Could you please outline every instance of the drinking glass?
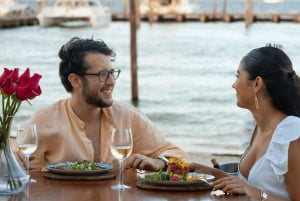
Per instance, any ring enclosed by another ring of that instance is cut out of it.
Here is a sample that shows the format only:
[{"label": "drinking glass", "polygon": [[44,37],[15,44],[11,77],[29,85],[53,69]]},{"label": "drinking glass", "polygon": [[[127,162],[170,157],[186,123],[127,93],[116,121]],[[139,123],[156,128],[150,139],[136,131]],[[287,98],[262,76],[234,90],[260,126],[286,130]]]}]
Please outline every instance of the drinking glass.
[{"label": "drinking glass", "polygon": [[119,160],[119,183],[116,185],[111,186],[112,189],[121,190],[123,190],[132,187],[123,184],[123,176],[122,172],[123,168],[123,161],[131,154],[133,145],[132,138],[132,133],[130,128],[124,128],[120,129],[115,127],[112,131],[111,138],[111,142],[110,146],[112,154],[115,158]]},{"label": "drinking glass", "polygon": [[17,130],[16,140],[16,144],[18,145],[20,151],[24,154],[26,161],[26,171],[28,175],[29,173],[29,156],[35,151],[36,151],[38,144],[37,129],[36,124],[24,124],[20,126],[19,126]]}]

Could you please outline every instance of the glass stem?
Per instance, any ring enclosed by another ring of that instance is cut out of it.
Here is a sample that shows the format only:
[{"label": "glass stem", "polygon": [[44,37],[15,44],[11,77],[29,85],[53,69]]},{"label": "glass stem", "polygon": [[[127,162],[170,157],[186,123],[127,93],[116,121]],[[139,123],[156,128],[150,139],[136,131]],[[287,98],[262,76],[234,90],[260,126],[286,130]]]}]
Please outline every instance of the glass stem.
[{"label": "glass stem", "polygon": [[26,171],[29,176],[29,155],[27,154],[25,155],[26,161]]},{"label": "glass stem", "polygon": [[120,165],[119,170],[119,177],[120,175],[119,180],[119,185],[122,186],[123,184],[123,173],[122,175],[123,167],[123,160],[121,160],[123,159],[119,160],[119,167]]}]

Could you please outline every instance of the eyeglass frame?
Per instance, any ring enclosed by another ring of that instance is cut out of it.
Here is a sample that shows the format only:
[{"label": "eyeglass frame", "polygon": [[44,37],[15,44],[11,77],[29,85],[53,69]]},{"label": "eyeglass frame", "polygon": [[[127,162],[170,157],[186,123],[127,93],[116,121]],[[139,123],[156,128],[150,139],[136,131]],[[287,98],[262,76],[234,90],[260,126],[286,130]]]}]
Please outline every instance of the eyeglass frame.
[{"label": "eyeglass frame", "polygon": [[[121,70],[117,68],[114,68],[110,70],[102,70],[97,73],[86,73],[86,72],[82,74],[82,76],[89,75],[97,76],[100,82],[107,82],[108,79],[110,74],[111,76],[112,74],[113,79],[116,80],[117,80],[121,72]],[[101,74],[104,72],[108,73],[107,74],[104,80],[101,80]],[[114,73],[117,73],[115,76]]]}]

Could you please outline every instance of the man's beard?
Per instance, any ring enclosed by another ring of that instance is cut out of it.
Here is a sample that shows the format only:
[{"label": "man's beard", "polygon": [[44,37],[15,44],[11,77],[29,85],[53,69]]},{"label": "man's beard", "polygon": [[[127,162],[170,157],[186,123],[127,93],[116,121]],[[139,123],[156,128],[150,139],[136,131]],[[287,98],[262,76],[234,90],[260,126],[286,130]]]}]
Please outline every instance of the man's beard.
[{"label": "man's beard", "polygon": [[102,108],[111,106],[112,105],[112,101],[109,103],[105,102],[101,99],[97,99],[96,97],[92,96],[85,96],[85,102],[88,104],[93,106]]},{"label": "man's beard", "polygon": [[88,85],[85,82],[84,84],[82,94],[83,97],[86,103],[93,106],[102,108],[111,106],[113,101],[112,101],[108,103],[104,101],[102,100],[104,99],[98,98],[97,99],[98,95],[99,94],[95,93],[93,95],[89,89]]}]

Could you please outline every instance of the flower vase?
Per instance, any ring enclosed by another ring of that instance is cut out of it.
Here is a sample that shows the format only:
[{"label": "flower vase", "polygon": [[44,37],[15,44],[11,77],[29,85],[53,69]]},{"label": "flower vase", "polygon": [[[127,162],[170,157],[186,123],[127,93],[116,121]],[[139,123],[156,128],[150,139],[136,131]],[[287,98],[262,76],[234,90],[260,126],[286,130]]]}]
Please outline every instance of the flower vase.
[{"label": "flower vase", "polygon": [[[19,163],[15,157],[9,142],[9,132],[10,124],[7,128],[7,126],[0,125],[0,194],[5,195],[3,194],[9,195],[16,194],[21,192],[27,187],[30,182],[30,177]],[[5,136],[7,137],[2,137]]]}]

